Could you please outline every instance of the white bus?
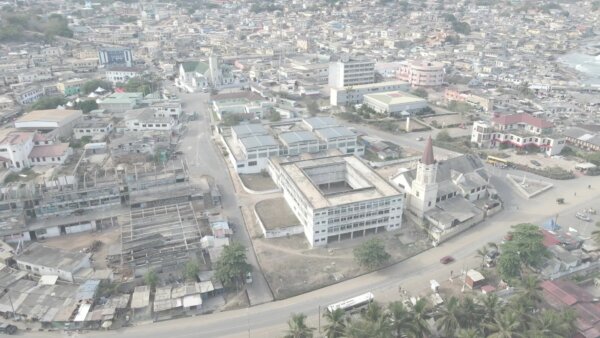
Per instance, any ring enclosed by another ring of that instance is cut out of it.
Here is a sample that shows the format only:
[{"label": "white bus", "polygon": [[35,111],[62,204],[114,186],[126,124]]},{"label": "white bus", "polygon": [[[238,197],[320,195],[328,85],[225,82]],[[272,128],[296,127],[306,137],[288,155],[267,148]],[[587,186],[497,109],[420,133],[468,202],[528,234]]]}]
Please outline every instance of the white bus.
[{"label": "white bus", "polygon": [[338,309],[342,309],[346,312],[348,312],[362,308],[366,306],[372,302],[375,296],[370,292],[363,294],[343,301],[329,305],[327,309],[330,313]]}]

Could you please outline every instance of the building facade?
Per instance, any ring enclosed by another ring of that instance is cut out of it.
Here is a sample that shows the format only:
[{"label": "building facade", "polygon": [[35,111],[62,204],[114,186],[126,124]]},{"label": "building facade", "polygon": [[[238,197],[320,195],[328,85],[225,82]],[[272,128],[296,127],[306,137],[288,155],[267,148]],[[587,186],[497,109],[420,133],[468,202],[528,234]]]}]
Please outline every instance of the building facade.
[{"label": "building facade", "polygon": [[418,87],[434,87],[443,85],[444,79],[444,67],[442,63],[436,62],[432,62],[410,61],[403,64],[398,73],[399,78],[408,82],[413,86]]},{"label": "building facade", "polygon": [[565,146],[566,140],[564,136],[553,133],[553,124],[540,118],[534,117],[526,113],[520,113],[493,118],[491,123],[480,121],[474,122],[471,135],[471,142],[475,143],[482,148],[511,147],[521,148],[534,147],[538,148],[547,155],[551,156],[559,154]]},{"label": "building facade", "polygon": [[273,180],[283,192],[284,198],[304,228],[305,237],[311,246],[321,246],[342,240],[356,238],[384,231],[401,229],[404,196],[390,184],[356,157],[351,155],[345,155],[282,163],[278,158],[270,160],[268,169]]},{"label": "building facade", "polygon": [[130,48],[103,48],[98,51],[98,58],[100,66],[113,66],[117,65],[121,66],[132,67],[133,63],[133,59],[132,52]]},{"label": "building facade", "polygon": [[344,58],[338,61],[330,63],[329,70],[329,86],[333,88],[341,88],[349,86],[359,85],[373,83],[375,82],[375,62],[372,60],[363,60]]},{"label": "building facade", "polygon": [[389,82],[384,82],[350,86],[339,88],[330,87],[330,104],[333,106],[343,106],[363,103],[364,95],[392,91],[408,91],[410,87],[409,83],[404,81],[387,81]]}]

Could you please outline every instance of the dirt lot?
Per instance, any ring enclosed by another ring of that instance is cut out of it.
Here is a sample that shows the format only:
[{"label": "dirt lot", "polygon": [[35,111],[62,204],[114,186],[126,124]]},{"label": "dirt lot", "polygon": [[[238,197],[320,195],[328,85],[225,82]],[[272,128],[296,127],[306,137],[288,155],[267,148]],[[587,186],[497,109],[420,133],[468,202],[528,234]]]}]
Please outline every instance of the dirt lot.
[{"label": "dirt lot", "polygon": [[[521,155],[517,155],[515,149],[505,149],[500,151],[508,155],[510,156],[505,159],[511,162],[520,164],[528,166],[534,168],[541,169],[547,167],[559,167],[566,170],[575,170],[575,166],[578,164],[576,161],[567,159],[559,156],[550,157],[546,157],[543,153],[534,153]],[[540,162],[541,166],[536,166],[530,162],[533,160]],[[498,154],[499,150],[495,149],[493,150]]]},{"label": "dirt lot", "polygon": [[246,188],[256,191],[265,191],[277,189],[277,187],[269,176],[264,176],[261,174],[240,174],[239,176]]},{"label": "dirt lot", "polygon": [[42,244],[52,247],[70,251],[79,251],[91,246],[93,241],[98,240],[102,242],[102,244],[97,252],[93,253],[93,266],[97,269],[107,268],[106,262],[106,258],[110,244],[119,242],[120,227],[113,227],[100,232],[90,232],[78,234],[63,236],[44,240]]},{"label": "dirt lot", "polygon": [[[304,236],[300,235],[271,239],[264,239],[256,229],[256,225],[253,220],[250,224],[254,247],[264,273],[272,289],[276,299],[286,298],[357,276],[367,271],[356,265],[352,250],[363,241],[375,237],[380,238],[385,244],[386,249],[392,257],[391,262],[396,262],[414,255],[428,248],[427,237],[423,231],[405,221],[402,230],[395,232],[377,234],[363,238],[335,243],[323,248],[310,248]],[[295,269],[289,269],[291,265]]]},{"label": "dirt lot", "polygon": [[422,119],[425,123],[430,124],[437,124],[437,126],[441,127],[457,125],[461,124],[465,124],[469,122],[469,120],[460,116],[460,114],[456,114],[454,115],[448,115],[434,116],[426,117]]},{"label": "dirt lot", "polygon": [[292,211],[283,197],[270,199],[261,201],[256,204],[255,208],[266,229],[275,229],[283,227],[295,226],[300,224],[297,218]]}]

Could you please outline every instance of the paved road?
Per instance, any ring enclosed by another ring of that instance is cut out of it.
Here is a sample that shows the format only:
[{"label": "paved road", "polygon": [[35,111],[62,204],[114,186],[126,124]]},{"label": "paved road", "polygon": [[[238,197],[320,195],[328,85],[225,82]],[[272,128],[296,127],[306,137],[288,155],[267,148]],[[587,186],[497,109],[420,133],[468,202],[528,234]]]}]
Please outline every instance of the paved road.
[{"label": "paved road", "polygon": [[[291,313],[307,313],[309,325],[317,327],[319,307],[369,291],[374,292],[376,300],[393,300],[400,285],[412,294],[422,294],[428,287],[430,279],[443,280],[449,277],[451,269],[456,272],[480,264],[474,256],[474,251],[489,241],[499,242],[511,225],[526,222],[540,223],[546,220],[550,214],[559,213],[564,214],[573,213],[584,205],[600,202],[600,183],[598,189],[587,189],[587,185],[595,181],[592,176],[564,182],[555,181],[556,187],[532,200],[526,200],[516,194],[506,182],[497,177],[492,177],[492,183],[497,184],[499,193],[507,203],[505,210],[491,217],[487,221],[444,243],[437,247],[385,269],[314,291],[281,301],[268,303],[249,308],[140,326],[117,331],[88,333],[85,337],[115,337],[148,338],[171,337],[176,338],[197,337],[280,337],[286,328],[286,323]],[[564,205],[556,205],[555,199],[558,194],[572,193],[578,191],[578,197]],[[456,258],[456,263],[445,266],[439,263],[439,258],[446,255],[451,255]],[[47,337],[49,334],[29,333],[28,337]]]},{"label": "paved road", "polygon": [[[240,242],[249,249],[248,254],[248,262],[253,266],[253,282],[247,289],[252,305],[273,301],[273,296],[263,275],[260,270],[248,233],[245,227],[236,197],[236,192],[226,168],[226,163],[217,146],[212,141],[210,113],[207,107],[209,95],[203,93],[187,94],[181,93],[180,96],[186,112],[199,112],[198,120],[190,121],[187,126],[187,130],[178,147],[184,154],[190,168],[190,176],[193,183],[206,175],[212,176],[222,192],[222,214],[228,217],[234,226],[234,232],[233,240]],[[176,93],[177,89],[170,87],[171,92]]]}]

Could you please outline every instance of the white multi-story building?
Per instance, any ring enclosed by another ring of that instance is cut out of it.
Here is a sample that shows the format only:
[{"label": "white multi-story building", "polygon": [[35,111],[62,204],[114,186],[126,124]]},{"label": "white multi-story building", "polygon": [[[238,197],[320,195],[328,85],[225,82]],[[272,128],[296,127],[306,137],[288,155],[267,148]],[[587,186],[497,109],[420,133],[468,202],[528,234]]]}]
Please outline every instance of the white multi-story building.
[{"label": "white multi-story building", "polygon": [[55,144],[51,141],[45,138],[45,136],[36,132],[27,132],[4,129],[0,137],[0,162],[2,162],[4,168],[10,168],[14,170],[21,170],[36,165],[63,164],[72,153],[72,149],[70,148],[68,143],[59,143]]},{"label": "white multi-story building", "polygon": [[175,128],[176,124],[175,119],[171,116],[160,113],[151,108],[141,108],[127,111],[124,116],[124,122],[127,130],[132,131],[143,131],[150,130],[169,131]]},{"label": "white multi-story building", "polygon": [[418,87],[434,87],[443,85],[444,79],[444,65],[439,62],[412,61],[410,62],[404,62],[397,75],[399,79],[407,81],[413,86]]},{"label": "white multi-story building", "polygon": [[271,159],[268,168],[270,175],[283,192],[284,198],[304,228],[304,233],[311,246],[322,246],[333,242],[360,237],[388,230],[396,230],[401,228],[403,205],[403,194],[356,157],[351,155],[346,155],[288,162],[283,163],[277,158]]},{"label": "white multi-story building", "polygon": [[412,113],[420,111],[428,107],[427,100],[404,92],[395,91],[393,92],[388,92],[368,94],[364,96],[364,104],[368,107],[379,113],[394,116],[398,116],[404,112]]},{"label": "white multi-story building", "polygon": [[375,81],[375,62],[372,60],[360,60],[356,59],[342,58],[341,60],[330,63],[329,70],[329,86],[333,88],[343,88],[343,87],[374,83]]},{"label": "white multi-story building", "polygon": [[354,104],[359,104],[363,103],[364,95],[392,91],[408,91],[410,87],[409,83],[405,81],[388,81],[386,82],[374,83],[359,85],[349,86],[341,88],[330,88],[330,104],[333,106],[342,106]]},{"label": "white multi-story building", "polygon": [[105,75],[107,80],[114,84],[121,83],[126,83],[128,80],[141,75],[143,72],[143,70],[137,68],[131,67],[112,67],[106,70]]},{"label": "white multi-story building", "polygon": [[546,154],[550,156],[559,154],[565,146],[566,137],[562,135],[553,134],[553,124],[545,120],[538,118],[526,113],[520,113],[497,117],[492,119],[491,123],[483,121],[478,121],[473,124],[471,139],[471,143],[475,143],[482,148],[494,148],[502,145],[516,148],[537,147]]}]

